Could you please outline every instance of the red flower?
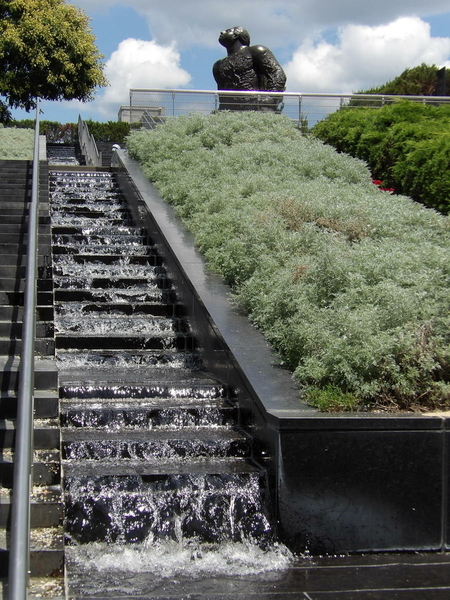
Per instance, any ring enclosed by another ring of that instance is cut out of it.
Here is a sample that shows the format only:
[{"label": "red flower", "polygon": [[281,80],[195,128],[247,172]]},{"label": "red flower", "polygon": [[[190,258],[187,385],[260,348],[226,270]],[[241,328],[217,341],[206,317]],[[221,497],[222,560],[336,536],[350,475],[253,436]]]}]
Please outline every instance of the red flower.
[{"label": "red flower", "polygon": [[372,180],[372,183],[378,187],[381,191],[385,191],[390,193],[392,194],[395,192],[394,188],[389,188],[383,187],[383,182],[380,180]]}]

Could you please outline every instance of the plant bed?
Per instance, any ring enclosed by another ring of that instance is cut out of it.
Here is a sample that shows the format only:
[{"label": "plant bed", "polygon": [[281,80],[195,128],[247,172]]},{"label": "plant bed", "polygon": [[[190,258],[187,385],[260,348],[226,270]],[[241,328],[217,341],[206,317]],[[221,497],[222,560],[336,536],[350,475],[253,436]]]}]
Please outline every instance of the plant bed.
[{"label": "plant bed", "polygon": [[203,344],[208,361],[207,367],[237,391],[242,409],[242,421],[257,441],[255,459],[267,466],[273,506],[278,522],[280,536],[294,550],[322,554],[380,551],[444,550],[449,548],[448,512],[449,508],[448,455],[449,418],[444,415],[355,413],[325,414],[299,401],[299,386],[281,365],[266,340],[231,299],[229,286],[206,268],[204,259],[195,246],[192,236],[146,178],[137,163],[120,150],[115,158],[119,182],[133,208],[135,217],[144,220],[157,244],[166,244],[170,250],[167,267],[171,277],[181,286],[181,300],[190,307],[189,319]]}]

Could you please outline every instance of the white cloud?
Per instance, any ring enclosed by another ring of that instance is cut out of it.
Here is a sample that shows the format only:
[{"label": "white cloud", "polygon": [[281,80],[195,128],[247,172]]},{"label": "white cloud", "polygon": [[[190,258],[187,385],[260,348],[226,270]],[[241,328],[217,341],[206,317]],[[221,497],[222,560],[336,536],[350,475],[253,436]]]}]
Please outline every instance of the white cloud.
[{"label": "white cloud", "polygon": [[314,92],[352,92],[382,84],[399,75],[404,69],[416,66],[422,63],[450,66],[450,38],[431,38],[429,25],[417,17],[404,17],[387,24],[373,27],[362,25],[349,25],[339,28],[337,43],[331,44],[322,38],[315,39],[307,38],[294,53],[292,58],[284,67],[288,77],[288,89],[293,91]]},{"label": "white cloud", "polygon": [[118,0],[78,0],[77,4],[89,13],[106,10],[110,6],[117,3],[131,7],[144,16],[148,23],[151,37],[159,43],[168,45],[175,40],[178,48],[182,49],[194,44],[202,46],[217,47],[218,34],[222,29],[236,25],[242,25],[248,29],[254,43],[264,44],[270,47],[282,47],[288,44],[297,44],[308,36],[322,30],[347,25],[351,23],[363,25],[381,25],[407,15],[423,16],[449,12],[449,0],[377,0],[377,2],[365,2],[361,0],[260,0],[190,0]]},{"label": "white cloud", "polygon": [[120,43],[116,51],[112,53],[105,66],[105,74],[110,84],[101,96],[94,102],[96,110],[105,115],[117,116],[118,106],[129,103],[129,88],[176,88],[188,85],[191,78],[190,74],[180,67],[180,55],[173,45],[165,46],[160,45],[153,41],[145,41],[132,38],[128,38]]}]

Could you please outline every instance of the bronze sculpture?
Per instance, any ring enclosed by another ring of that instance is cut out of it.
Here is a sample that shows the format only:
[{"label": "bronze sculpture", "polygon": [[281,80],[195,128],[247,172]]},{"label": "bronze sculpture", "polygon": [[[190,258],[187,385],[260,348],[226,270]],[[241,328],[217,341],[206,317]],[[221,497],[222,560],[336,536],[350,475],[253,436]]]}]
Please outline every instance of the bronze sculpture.
[{"label": "bronze sculpture", "polygon": [[[273,54],[267,47],[259,45],[250,46],[250,36],[245,28],[238,26],[220,32],[219,41],[227,50],[227,57],[216,62],[213,67],[213,74],[219,90],[262,91],[274,91],[281,92],[285,90],[286,75]],[[281,97],[265,95],[239,96],[219,95],[220,105],[218,110],[251,110],[268,111],[280,110]]]}]

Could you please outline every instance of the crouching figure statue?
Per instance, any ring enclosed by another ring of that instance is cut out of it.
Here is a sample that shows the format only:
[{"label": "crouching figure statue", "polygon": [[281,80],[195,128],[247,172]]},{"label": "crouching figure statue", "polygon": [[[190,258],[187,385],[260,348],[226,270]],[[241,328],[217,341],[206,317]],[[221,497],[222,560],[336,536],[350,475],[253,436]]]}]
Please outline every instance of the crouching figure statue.
[{"label": "crouching figure statue", "polygon": [[[242,27],[234,27],[220,32],[219,43],[227,49],[227,57],[216,62],[213,67],[213,74],[219,90],[260,91],[272,91],[281,92],[285,91],[286,76],[282,68],[271,51],[263,45],[250,46],[250,34]],[[243,95],[235,96],[219,94],[219,110],[241,110],[280,111],[282,106],[282,97],[266,95]]]}]

